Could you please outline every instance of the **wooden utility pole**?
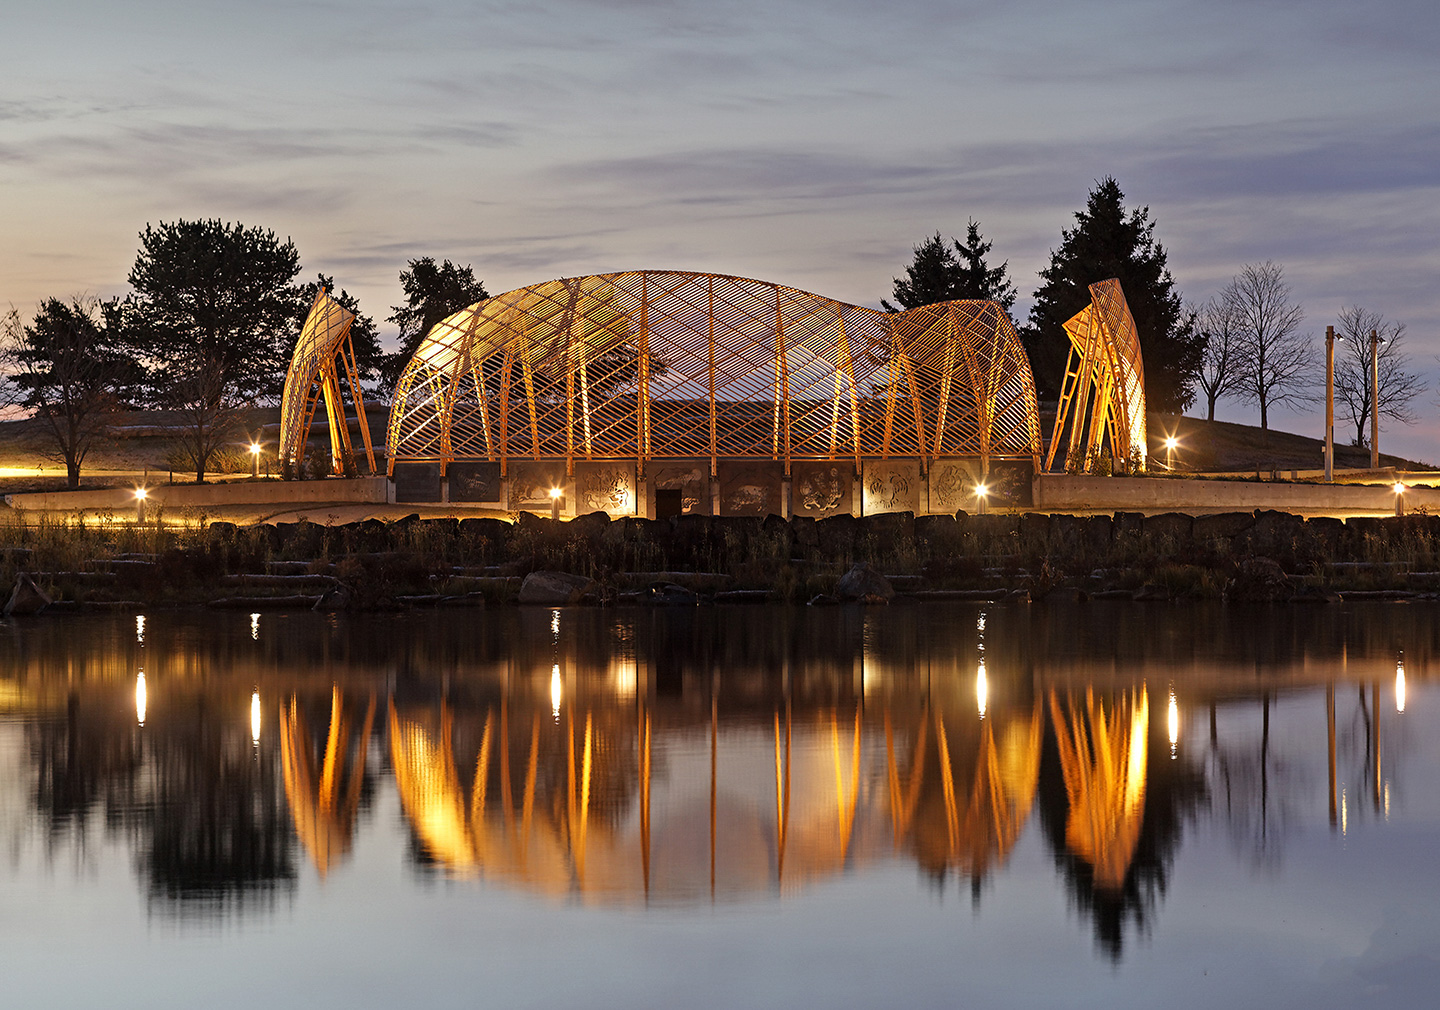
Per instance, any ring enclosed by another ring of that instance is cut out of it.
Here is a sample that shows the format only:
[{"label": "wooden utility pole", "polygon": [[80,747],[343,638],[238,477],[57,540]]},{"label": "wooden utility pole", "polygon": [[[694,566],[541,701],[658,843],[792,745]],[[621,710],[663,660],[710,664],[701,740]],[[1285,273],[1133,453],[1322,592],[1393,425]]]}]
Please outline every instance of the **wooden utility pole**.
[{"label": "wooden utility pole", "polygon": [[1381,341],[1376,330],[1372,329],[1370,334],[1371,366],[1371,470],[1379,469],[1378,433],[1379,429],[1378,374],[1378,346]]},{"label": "wooden utility pole", "polygon": [[1336,338],[1333,325],[1326,327],[1326,408],[1324,461],[1325,479],[1327,483],[1333,482],[1333,470],[1334,448],[1333,437],[1334,415],[1334,346]]}]

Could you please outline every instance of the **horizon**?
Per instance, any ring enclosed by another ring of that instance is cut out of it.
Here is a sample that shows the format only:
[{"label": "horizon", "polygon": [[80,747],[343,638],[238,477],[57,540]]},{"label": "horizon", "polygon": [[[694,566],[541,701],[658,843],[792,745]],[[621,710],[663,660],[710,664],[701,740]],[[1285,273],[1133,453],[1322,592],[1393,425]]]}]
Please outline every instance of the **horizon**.
[{"label": "horizon", "polygon": [[[401,268],[421,255],[470,265],[492,294],[557,277],[647,268],[700,270],[757,278],[874,308],[929,234],[960,237],[972,217],[1017,286],[1016,319],[1025,320],[1041,270],[1098,178],[1114,175],[1131,210],[1147,206],[1179,291],[1194,304],[1216,292],[1247,262],[1281,263],[1316,341],[1341,307],[1359,304],[1407,325],[1412,363],[1427,379],[1417,426],[1382,429],[1381,451],[1440,458],[1434,415],[1440,312],[1432,293],[1440,268],[1440,126],[1425,84],[1440,32],[1440,11],[1412,0],[1392,0],[1362,12],[1342,4],[1143,9],[1097,1],[1056,14],[1040,6],[905,2],[881,12],[856,4],[728,5],[632,0],[519,8],[369,1],[335,12],[325,6],[178,7],[157,0],[119,9],[83,0],[58,8],[26,7],[10,18],[15,55],[1,73],[0,302],[29,316],[44,297],[121,294],[145,224],[210,217],[264,227],[296,242],[305,280],[322,271],[357,298],[393,350]],[[1323,431],[1318,415],[1300,411],[1275,418],[1298,433]],[[1216,419],[1246,421],[1254,410],[1227,402]]]}]

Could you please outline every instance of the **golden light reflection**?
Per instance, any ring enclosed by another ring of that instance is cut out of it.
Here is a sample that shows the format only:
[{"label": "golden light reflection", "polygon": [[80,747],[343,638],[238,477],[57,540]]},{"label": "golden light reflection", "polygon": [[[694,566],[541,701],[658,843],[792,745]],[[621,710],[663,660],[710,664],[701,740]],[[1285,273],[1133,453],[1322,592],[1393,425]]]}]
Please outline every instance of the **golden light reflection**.
[{"label": "golden light reflection", "polygon": [[[317,753],[304,709],[295,697],[281,707],[279,721],[280,747],[285,793],[295,831],[321,878],[325,877],[332,866],[351,849],[368,754],[368,744],[376,711],[376,699],[370,696],[358,733],[338,687],[332,687],[329,722],[322,750]],[[257,693],[251,705],[259,705]],[[251,710],[258,720],[258,707]]]},{"label": "golden light reflection", "polygon": [[252,742],[259,744],[261,730],[261,703],[258,689],[252,695],[250,710],[250,722]]},{"label": "golden light reflection", "polygon": [[145,615],[137,615],[135,619],[136,635],[137,642],[143,644],[145,631]]},{"label": "golden light reflection", "polygon": [[1407,691],[1406,678],[1403,662],[1397,662],[1395,681],[1395,705],[1397,713],[1405,712]]},{"label": "golden light reflection", "polygon": [[638,684],[638,668],[636,660],[632,657],[622,657],[613,660],[612,673],[612,683],[615,694],[622,699],[631,699],[636,695]]},{"label": "golden light reflection", "polygon": [[1069,803],[1066,838],[1069,849],[1092,866],[1096,887],[1114,891],[1123,887],[1139,838],[1143,822],[1147,769],[1148,695],[1144,688],[1123,692],[1108,705],[1087,688],[1083,706],[1072,696],[1062,705],[1058,692],[1051,691],[1050,706]]},{"label": "golden light reflection", "polygon": [[138,725],[143,727],[146,721],[147,701],[147,692],[145,675],[142,668],[137,675],[135,691],[135,705]]},{"label": "golden light reflection", "polygon": [[552,709],[552,716],[558,721],[563,691],[563,685],[559,665],[552,665],[552,672],[550,684],[550,694]]},{"label": "golden light reflection", "polygon": [[988,698],[988,680],[985,665],[983,662],[978,665],[976,677],[976,694],[979,718],[984,719],[986,715]]},{"label": "golden light reflection", "polygon": [[1180,723],[1177,699],[1172,689],[1169,694],[1167,709],[1167,727],[1172,759],[1177,756]]},{"label": "golden light reflection", "polygon": [[258,613],[250,613],[250,633],[252,640],[258,641],[259,637],[259,625],[261,615]]}]

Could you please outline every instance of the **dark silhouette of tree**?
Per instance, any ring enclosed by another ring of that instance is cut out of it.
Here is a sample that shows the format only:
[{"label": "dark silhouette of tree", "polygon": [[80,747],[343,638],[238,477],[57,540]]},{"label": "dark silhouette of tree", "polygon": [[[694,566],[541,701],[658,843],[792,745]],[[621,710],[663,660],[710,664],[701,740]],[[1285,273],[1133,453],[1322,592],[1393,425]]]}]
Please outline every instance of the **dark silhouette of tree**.
[{"label": "dark silhouette of tree", "polygon": [[171,404],[181,415],[179,446],[180,455],[196,473],[196,483],[203,483],[211,461],[220,451],[243,433],[243,420],[250,404],[236,399],[231,390],[224,385],[220,365],[203,355],[190,360],[186,372],[172,379]]},{"label": "dark silhouette of tree", "polygon": [[355,314],[355,318],[351,326],[350,335],[361,380],[372,381],[378,378],[385,358],[378,341],[378,332],[374,319],[361,311],[357,299],[343,289],[336,291],[333,277],[317,272],[317,280],[301,285],[300,292],[301,313],[295,325],[291,343],[292,350],[306,317],[319,291],[323,288],[344,308]]},{"label": "dark silhouette of tree", "polygon": [[399,276],[406,300],[405,306],[392,306],[392,315],[386,320],[399,326],[400,346],[396,352],[385,357],[380,369],[384,383],[392,388],[424,337],[435,324],[452,314],[489,297],[481,281],[477,280],[470,265],[458,266],[446,259],[439,265],[429,256],[411,260]]},{"label": "dark silhouette of tree", "polygon": [[1148,207],[1126,212],[1123,193],[1114,178],[1106,177],[1091,191],[1085,209],[1075,213],[1076,227],[1063,231],[1060,248],[1052,252],[1050,265],[1039,273],[1043,283],[1035,295],[1024,340],[1041,398],[1058,398],[1070,345],[1062,324],[1089,304],[1088,284],[1111,278],[1119,280],[1138,332],[1144,364],[1148,408],[1159,412],[1180,413],[1194,401],[1193,386],[1200,372],[1204,341],[1182,309],[1182,298],[1168,269],[1166,249],[1154,239],[1155,222],[1150,220]]},{"label": "dark silhouette of tree", "polygon": [[178,221],[147,227],[140,235],[141,246],[128,280],[135,293],[123,302],[124,340],[148,370],[148,400],[156,406],[170,407],[177,383],[188,382],[198,361],[218,370],[219,386],[244,400],[269,399],[280,393],[297,324],[308,307],[295,280],[299,272],[299,255],[292,241],[281,242],[272,231],[214,220]]},{"label": "dark silhouette of tree", "polygon": [[113,415],[134,392],[141,373],[136,362],[119,348],[105,317],[114,309],[91,297],[77,296],[68,303],[53,298],[42,301],[31,325],[24,325],[14,308],[4,317],[0,364],[5,379],[5,403],[33,411],[34,418],[45,433],[49,449],[46,455],[65,464],[69,488],[78,488],[82,464],[98,439],[102,438]]},{"label": "dark silhouette of tree", "polygon": [[1410,358],[1404,349],[1405,324],[1385,321],[1383,314],[1354,306],[1341,309],[1336,330],[1344,338],[1336,361],[1335,390],[1337,400],[1355,428],[1354,446],[1367,446],[1372,404],[1372,383],[1370,333],[1374,330],[1383,342],[1379,345],[1377,359],[1380,416],[1407,425],[1414,424],[1418,418],[1412,403],[1425,389],[1424,379],[1417,373],[1409,370]]},{"label": "dark silhouette of tree", "polygon": [[1237,312],[1231,301],[1222,295],[1211,298],[1193,313],[1197,332],[1205,341],[1201,364],[1196,381],[1206,400],[1208,421],[1215,421],[1215,404],[1219,399],[1238,394],[1242,374],[1242,351]]},{"label": "dark silhouette of tree", "polygon": [[1268,431],[1268,411],[1271,406],[1293,407],[1314,401],[1315,347],[1297,330],[1304,316],[1301,306],[1293,301],[1280,265],[1268,261],[1261,265],[1246,264],[1221,295],[1231,306],[1240,339],[1241,359],[1238,393],[1243,400],[1259,406],[1261,431]]},{"label": "dark silhouette of tree", "polygon": [[1008,261],[995,268],[989,267],[985,258],[994,245],[982,239],[977,222],[972,219],[967,223],[967,236],[964,244],[952,238],[948,247],[938,232],[914,248],[914,257],[910,266],[906,268],[906,277],[893,279],[893,292],[899,308],[882,299],[882,304],[887,311],[893,312],[946,301],[968,299],[998,301],[1009,313],[1016,298],[1016,291],[1007,274]]}]

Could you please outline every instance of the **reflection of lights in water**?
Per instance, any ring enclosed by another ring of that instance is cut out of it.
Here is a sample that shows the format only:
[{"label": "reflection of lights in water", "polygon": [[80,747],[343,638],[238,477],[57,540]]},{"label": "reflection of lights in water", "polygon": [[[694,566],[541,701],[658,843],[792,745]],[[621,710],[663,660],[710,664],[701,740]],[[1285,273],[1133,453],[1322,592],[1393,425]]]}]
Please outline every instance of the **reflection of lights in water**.
[{"label": "reflection of lights in water", "polygon": [[1397,662],[1395,681],[1395,705],[1397,713],[1404,713],[1406,704],[1406,679],[1403,662]]},{"label": "reflection of lights in water", "polygon": [[1178,703],[1173,690],[1170,691],[1167,709],[1167,727],[1172,759],[1176,757],[1179,733],[1179,718]]},{"label": "reflection of lights in water", "polygon": [[636,660],[632,657],[622,657],[615,660],[613,677],[614,689],[617,695],[623,699],[633,698],[636,694],[638,682],[638,668]]},{"label": "reflection of lights in water", "polygon": [[145,615],[137,615],[135,619],[136,627],[136,639],[138,643],[144,643],[145,619]]},{"label": "reflection of lights in water", "polygon": [[1384,819],[1388,822],[1390,815],[1390,783],[1387,781],[1384,786],[1383,799]]},{"label": "reflection of lights in water", "polygon": [[983,635],[983,634],[986,629],[986,616],[984,612],[981,612],[977,618],[977,631]]},{"label": "reflection of lights in water", "polygon": [[143,727],[146,719],[147,699],[146,679],[142,668],[137,675],[135,691],[135,703],[138,725]]},{"label": "reflection of lights in water", "polygon": [[259,631],[260,613],[252,613],[250,616],[250,632],[252,640],[258,641]]},{"label": "reflection of lights in water", "polygon": [[558,720],[563,688],[559,666],[555,664],[552,668],[550,691],[552,706],[552,715]]},{"label": "reflection of lights in water", "polygon": [[252,695],[250,710],[250,718],[252,741],[258,744],[260,738],[261,726],[261,704],[258,689]]},{"label": "reflection of lights in water", "polygon": [[1346,790],[1343,786],[1341,790],[1340,815],[1340,828],[1343,836],[1347,833],[1348,823],[1348,799]]},{"label": "reflection of lights in water", "polygon": [[560,629],[560,611],[558,610],[552,610],[551,625],[552,634],[558,636]]},{"label": "reflection of lights in water", "polygon": [[983,662],[977,666],[976,685],[977,706],[980,718],[984,719],[987,711],[988,693],[988,681],[985,666]]}]

